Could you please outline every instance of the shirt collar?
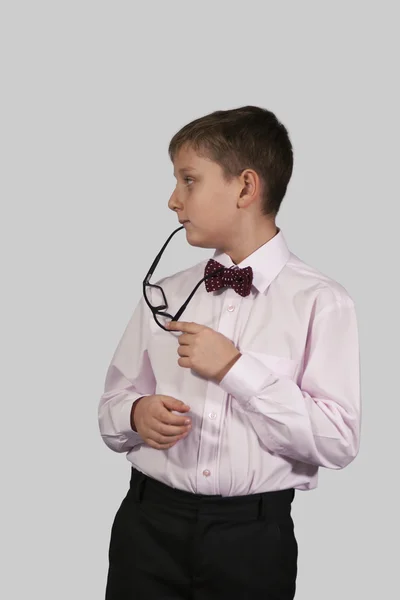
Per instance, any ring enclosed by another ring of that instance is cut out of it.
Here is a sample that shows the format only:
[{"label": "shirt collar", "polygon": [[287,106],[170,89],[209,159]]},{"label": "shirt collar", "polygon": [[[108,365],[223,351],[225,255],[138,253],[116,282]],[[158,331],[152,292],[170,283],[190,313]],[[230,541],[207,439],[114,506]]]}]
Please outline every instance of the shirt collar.
[{"label": "shirt collar", "polygon": [[229,255],[220,251],[216,250],[212,258],[227,268],[232,268],[236,267],[243,268],[251,266],[253,270],[253,284],[260,293],[264,293],[268,287],[281,271],[289,259],[290,253],[282,232],[278,227],[278,232],[276,235],[246,258],[240,264],[235,265]]}]

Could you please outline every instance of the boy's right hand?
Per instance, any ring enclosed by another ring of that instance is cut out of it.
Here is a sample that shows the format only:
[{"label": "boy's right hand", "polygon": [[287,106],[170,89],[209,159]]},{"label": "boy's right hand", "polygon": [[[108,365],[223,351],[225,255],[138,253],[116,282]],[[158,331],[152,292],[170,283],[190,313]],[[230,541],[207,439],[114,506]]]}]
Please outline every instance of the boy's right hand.
[{"label": "boy's right hand", "polygon": [[132,409],[134,417],[131,421],[132,428],[138,432],[146,444],[156,449],[168,449],[175,445],[179,440],[185,438],[191,430],[191,419],[187,417],[173,414],[172,410],[184,413],[190,410],[190,407],[182,402],[170,396],[160,395],[153,395],[141,398],[133,405]]}]

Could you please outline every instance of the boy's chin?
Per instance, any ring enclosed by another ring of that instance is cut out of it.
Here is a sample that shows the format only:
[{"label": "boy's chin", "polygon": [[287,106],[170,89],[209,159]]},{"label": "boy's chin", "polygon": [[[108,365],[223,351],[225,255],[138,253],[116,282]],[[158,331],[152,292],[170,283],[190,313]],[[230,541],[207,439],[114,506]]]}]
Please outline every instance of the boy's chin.
[{"label": "boy's chin", "polygon": [[205,248],[214,248],[214,247],[211,243],[201,239],[202,238],[197,238],[194,236],[187,236],[187,240],[188,244],[194,247]]},{"label": "boy's chin", "polygon": [[204,238],[201,233],[186,229],[186,239],[188,244],[194,247],[205,248],[210,248],[212,249],[216,247],[213,244],[212,240]]}]

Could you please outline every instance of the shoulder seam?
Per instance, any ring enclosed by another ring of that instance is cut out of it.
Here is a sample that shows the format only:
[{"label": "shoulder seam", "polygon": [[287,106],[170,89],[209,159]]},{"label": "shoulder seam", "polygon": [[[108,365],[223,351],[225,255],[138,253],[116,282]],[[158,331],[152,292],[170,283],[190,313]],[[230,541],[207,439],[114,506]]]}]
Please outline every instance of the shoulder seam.
[{"label": "shoulder seam", "polygon": [[326,306],[317,313],[314,319],[314,323],[322,316],[326,313],[327,313],[331,312],[337,308],[355,308],[355,304],[353,300],[351,298],[347,298],[342,300],[336,299],[336,301]]}]

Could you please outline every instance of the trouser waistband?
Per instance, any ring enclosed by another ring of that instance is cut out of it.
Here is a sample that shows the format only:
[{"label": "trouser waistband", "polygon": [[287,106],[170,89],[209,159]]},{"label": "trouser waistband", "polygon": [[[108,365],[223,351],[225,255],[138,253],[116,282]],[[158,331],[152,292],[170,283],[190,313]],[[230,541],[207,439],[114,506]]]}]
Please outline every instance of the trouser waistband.
[{"label": "trouser waistband", "polygon": [[184,509],[205,514],[215,517],[242,519],[262,518],[274,520],[290,516],[291,506],[295,493],[293,488],[286,489],[242,496],[226,496],[197,494],[173,488],[146,475],[132,467],[130,485],[130,491],[137,502],[157,504],[161,506],[171,506],[177,509]]}]

